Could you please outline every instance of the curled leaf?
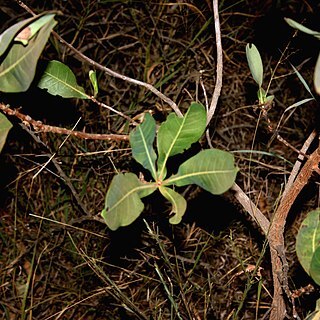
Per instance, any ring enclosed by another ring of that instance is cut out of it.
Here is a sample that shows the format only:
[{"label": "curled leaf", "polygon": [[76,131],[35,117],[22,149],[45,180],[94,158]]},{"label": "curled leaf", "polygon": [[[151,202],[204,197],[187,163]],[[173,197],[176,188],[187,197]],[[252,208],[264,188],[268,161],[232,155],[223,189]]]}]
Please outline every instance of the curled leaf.
[{"label": "curled leaf", "polygon": [[37,33],[37,36],[30,39],[27,46],[21,45],[21,43],[14,43],[9,49],[9,51],[3,60],[0,65],[0,91],[7,92],[23,92],[27,90],[34,78],[38,60],[43,50],[53,28],[56,24],[53,14],[50,14],[45,25],[43,25]]},{"label": "curled leaf", "polygon": [[45,15],[39,16],[35,21],[31,23],[19,32],[16,36],[14,40],[20,42],[24,45],[27,45],[30,39],[35,36],[38,31],[51,20],[53,15],[51,14],[47,14]]},{"label": "curled leaf", "polygon": [[89,78],[91,83],[93,87],[94,92],[93,96],[96,97],[98,94],[99,89],[98,84],[96,73],[96,71],[92,70],[91,70],[89,72]]},{"label": "curled leaf", "polygon": [[176,224],[180,223],[185,212],[187,207],[187,203],[185,199],[178,193],[171,189],[163,186],[162,185],[159,189],[161,193],[172,205],[171,215],[172,214],[174,214],[170,217],[169,222],[172,224]]},{"label": "curled leaf", "polygon": [[13,25],[4,31],[0,36],[0,56],[3,55],[10,45],[14,39],[16,35],[20,32],[21,29],[26,27],[27,26],[33,21],[39,18],[39,16],[35,16],[19,22]]}]

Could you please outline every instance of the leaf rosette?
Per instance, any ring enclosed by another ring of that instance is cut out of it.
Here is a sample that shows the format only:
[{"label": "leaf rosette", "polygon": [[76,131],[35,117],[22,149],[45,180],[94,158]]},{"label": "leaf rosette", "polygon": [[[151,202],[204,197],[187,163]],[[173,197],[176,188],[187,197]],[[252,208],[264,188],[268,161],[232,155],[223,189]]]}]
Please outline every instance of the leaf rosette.
[{"label": "leaf rosette", "polygon": [[[191,184],[197,185],[214,194],[221,194],[230,188],[235,180],[238,169],[234,166],[234,155],[224,151],[215,149],[204,150],[180,165],[178,172],[170,177],[166,178],[167,172],[166,166],[168,158],[183,152],[200,139],[206,129],[206,111],[202,104],[193,102],[184,117],[178,117],[174,114],[170,114],[166,121],[162,123],[156,135],[156,123],[150,114],[146,114],[143,123],[136,127],[130,134],[130,142],[134,159],[150,172],[155,181],[150,182],[140,181],[134,173],[119,174],[114,177],[107,192],[105,207],[102,212],[102,216],[110,229],[115,230],[121,226],[127,226],[139,217],[144,208],[141,198],[146,197],[157,189],[172,205],[169,221],[172,225],[180,223],[187,207],[187,201],[177,192],[171,186],[181,187]],[[157,135],[157,154],[154,149],[154,144]]]}]

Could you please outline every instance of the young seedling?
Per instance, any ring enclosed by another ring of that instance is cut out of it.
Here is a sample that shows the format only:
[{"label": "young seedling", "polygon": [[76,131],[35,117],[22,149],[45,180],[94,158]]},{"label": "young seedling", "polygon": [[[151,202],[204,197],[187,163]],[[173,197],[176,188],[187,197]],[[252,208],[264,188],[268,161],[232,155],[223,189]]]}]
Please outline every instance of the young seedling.
[{"label": "young seedling", "polygon": [[[165,198],[172,204],[171,215],[169,222],[173,224],[179,224],[186,210],[187,201],[170,186],[185,186],[191,184],[195,184],[214,194],[221,194],[226,191],[233,185],[238,169],[234,164],[234,158],[232,154],[216,149],[203,150],[180,165],[177,173],[167,178],[167,170],[166,165],[169,157],[176,155],[189,148],[194,143],[199,140],[206,128],[206,111],[202,104],[193,101],[184,117],[179,117],[173,113],[169,115],[166,121],[161,124],[156,134],[156,122],[150,114],[146,114],[143,123],[136,127],[130,134],[130,142],[134,159],[149,171],[155,181],[149,182],[141,180],[133,173],[118,174],[113,179],[106,195],[105,206],[101,214],[110,229],[115,230],[122,226],[127,226],[137,219],[143,210],[144,205],[140,198],[148,196],[158,189]],[[157,154],[152,146],[157,135]]]},{"label": "young seedling", "polygon": [[247,44],[246,49],[246,54],[249,67],[254,80],[257,83],[259,88],[257,94],[258,99],[259,103],[262,107],[263,108],[267,106],[272,104],[274,97],[273,95],[267,96],[267,92],[264,90],[262,86],[263,82],[263,77],[264,75],[262,59],[258,50],[254,44]]},{"label": "young seedling", "polygon": [[[276,136],[277,139],[291,149],[300,154],[302,153],[294,147],[279,134],[278,130],[279,124],[277,127],[273,126],[270,119],[268,115],[268,111],[272,108],[274,99],[273,95],[268,96],[266,91],[262,88],[263,78],[263,67],[262,60],[260,54],[258,50],[254,44],[247,44],[246,49],[246,54],[249,67],[253,78],[259,87],[257,94],[259,105],[261,112],[262,117],[266,120],[267,124],[268,131]],[[310,89],[300,74],[297,69],[292,66],[299,79],[310,94],[313,98],[308,98],[297,102],[290,106],[284,111],[279,123],[281,122],[282,118],[286,112],[293,109],[314,99]],[[306,156],[305,153],[301,155]]]}]

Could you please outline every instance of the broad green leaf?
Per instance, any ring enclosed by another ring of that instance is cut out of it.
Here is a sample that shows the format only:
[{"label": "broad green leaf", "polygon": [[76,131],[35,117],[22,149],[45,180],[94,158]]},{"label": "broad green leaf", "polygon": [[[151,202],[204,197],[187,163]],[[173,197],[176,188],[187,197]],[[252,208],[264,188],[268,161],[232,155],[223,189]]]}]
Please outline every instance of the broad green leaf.
[{"label": "broad green leaf", "polygon": [[308,213],[307,217],[303,221],[299,229],[296,241],[296,253],[299,261],[304,270],[310,275],[310,269],[312,260],[314,255],[316,251],[320,245],[320,210],[316,210]]},{"label": "broad green leaf", "polygon": [[310,275],[315,282],[319,285],[320,285],[320,242],[319,240],[318,246],[313,254],[310,266]]},{"label": "broad green leaf", "polygon": [[156,132],[156,123],[152,116],[146,112],[143,123],[139,125],[131,132],[129,136],[130,142],[132,149],[133,158],[145,168],[149,170],[155,180],[156,180],[156,173],[155,162],[157,157],[155,152],[153,148],[153,143],[155,138]]},{"label": "broad green leaf", "polygon": [[247,44],[246,47],[246,54],[249,67],[254,80],[258,85],[260,87],[262,86],[263,78],[263,67],[262,60],[260,54],[258,50],[254,44]]},{"label": "broad green leaf", "polygon": [[16,41],[20,42],[24,45],[26,46],[31,38],[35,36],[35,35],[43,26],[49,22],[50,22],[51,18],[52,18],[50,14],[46,15],[44,15],[40,17],[33,22],[31,23],[19,32],[14,39]]},{"label": "broad green leaf", "polygon": [[314,75],[314,84],[315,90],[317,94],[320,94],[320,53],[319,56],[318,56],[315,68]]},{"label": "broad green leaf", "polygon": [[94,92],[93,96],[96,97],[98,94],[99,89],[98,84],[96,73],[96,71],[92,70],[91,70],[89,72],[89,78],[91,83],[93,87]]},{"label": "broad green leaf", "polygon": [[212,193],[213,194],[221,194],[228,190],[234,184],[238,169],[234,164],[234,156],[230,153],[216,149],[208,149],[200,152],[182,164],[178,169],[178,173],[163,182],[164,185],[174,184],[178,186],[184,186],[190,184],[195,184]]},{"label": "broad green leaf", "polygon": [[295,21],[289,18],[284,18],[285,20],[289,25],[290,26],[294,28],[307,34],[312,35],[319,39],[320,39],[320,32],[315,31],[310,29]]},{"label": "broad green leaf", "polygon": [[169,157],[183,152],[184,150],[189,148],[191,144],[199,140],[205,130],[206,124],[206,112],[204,107],[202,104],[193,102],[190,106],[184,117],[179,117],[173,113],[169,115],[166,121],[162,123],[159,129],[157,138],[158,156],[158,163],[159,179],[165,179],[165,166]]},{"label": "broad green leaf", "polygon": [[0,114],[0,152],[1,152],[5,143],[8,133],[12,126],[11,122],[6,118],[6,116],[1,113]]},{"label": "broad green leaf", "polygon": [[3,54],[7,49],[18,33],[27,26],[33,21],[39,18],[39,16],[35,16],[17,23],[5,30],[0,36],[0,56],[4,55]]},{"label": "broad green leaf", "polygon": [[317,299],[316,303],[316,307],[315,310],[320,311],[320,299]]},{"label": "broad green leaf", "polygon": [[54,14],[50,14],[50,19],[29,42],[27,46],[25,46],[20,43],[14,43],[10,48],[8,53],[0,65],[0,91],[7,92],[23,92],[28,89],[34,77],[37,63],[41,53],[43,50],[53,28],[56,24],[54,18]]},{"label": "broad green leaf", "polygon": [[105,202],[105,207],[101,214],[110,229],[115,230],[122,226],[127,226],[137,219],[143,210],[144,206],[140,198],[152,193],[156,188],[154,185],[142,183],[133,173],[128,173],[124,174],[119,174],[114,177],[107,192]]},{"label": "broad green leaf", "polygon": [[89,96],[85,92],[83,88],[77,84],[76,78],[75,76],[69,67],[58,61],[54,60],[50,61],[45,71],[38,84],[38,87],[42,89],[47,89],[48,93],[54,95],[58,95],[64,98],[70,98],[89,99]]},{"label": "broad green leaf", "polygon": [[178,193],[171,189],[160,185],[159,190],[164,197],[172,204],[172,207],[171,214],[175,214],[171,217],[170,216],[169,222],[172,224],[176,224],[180,223],[184,214],[186,210],[187,204],[186,200]]}]

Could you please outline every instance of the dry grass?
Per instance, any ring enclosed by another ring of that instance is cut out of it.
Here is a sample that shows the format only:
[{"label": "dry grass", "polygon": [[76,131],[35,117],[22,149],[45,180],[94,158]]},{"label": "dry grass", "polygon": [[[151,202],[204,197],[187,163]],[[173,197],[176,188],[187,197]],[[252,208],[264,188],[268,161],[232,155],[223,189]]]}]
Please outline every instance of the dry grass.
[{"label": "dry grass", "polygon": [[[103,207],[106,189],[116,171],[133,171],[137,173],[142,169],[132,162],[129,144],[69,139],[60,147],[64,137],[48,134],[39,136],[44,145],[36,141],[16,124],[10,135],[7,146],[1,156],[0,182],[3,187],[0,238],[0,317],[4,319],[261,319],[270,311],[272,285],[268,252],[257,228],[231,199],[233,195],[226,193],[221,207],[212,202],[206,207],[197,201],[180,226],[169,226],[165,214],[168,206],[157,195],[147,198],[144,216],[130,227],[111,233],[104,224],[93,220],[81,220],[83,214],[57,168],[51,164],[33,179],[50,152],[58,151],[56,158],[62,171],[68,176],[82,203],[90,214],[97,216]],[[214,34],[209,1],[154,1],[95,1],[91,0],[39,2],[30,0],[26,2],[36,13],[52,9],[61,11],[56,31],[78,49],[98,62],[120,73],[151,83],[173,100],[185,111],[192,99],[206,100],[200,84],[201,79],[210,98],[214,88],[215,60]],[[270,8],[269,1],[226,1],[220,1],[222,37],[225,64],[222,93],[216,115],[210,127],[213,146],[234,152],[240,169],[238,181],[266,215],[272,214],[285,175],[289,173],[296,156],[294,152],[270,137],[265,124],[253,106],[256,96],[245,58],[245,43],[256,40],[255,26]],[[78,129],[96,133],[128,133],[131,129],[123,118],[91,103],[80,101],[66,101],[44,95],[43,100],[37,100],[38,89],[19,98],[10,96],[0,97],[46,123],[71,127],[82,116]],[[142,88],[98,73],[100,88],[99,100],[131,117],[150,110],[158,121],[162,121],[171,110],[156,97]],[[272,79],[270,90],[277,98],[276,108],[270,111],[270,119],[277,124],[285,108],[306,96],[305,90],[290,68],[287,59],[292,57],[299,66],[302,50],[297,39],[288,34],[281,49],[291,42]],[[296,147],[300,147],[315,124],[315,106],[311,104],[296,109],[291,118],[281,126],[281,134]],[[42,60],[58,59],[68,64],[77,75],[78,82],[89,90],[88,67],[58,43],[51,41],[43,55]],[[292,267],[292,284],[307,285],[310,280],[303,275],[296,263],[293,247],[297,224],[292,218],[293,226],[288,231],[288,252]],[[312,13],[306,2],[288,1],[278,8],[283,15],[301,16]],[[26,16],[22,9],[10,2],[0,6],[7,27],[19,17]],[[268,80],[280,59],[275,47],[272,51],[262,51]],[[313,60],[306,62],[300,70],[307,82],[311,84]],[[315,187],[309,193],[310,201],[296,211],[317,207]],[[202,194],[197,188],[185,190],[188,200],[197,200]],[[312,307],[314,296],[297,307],[305,315]],[[238,211],[235,219],[221,224],[222,217],[229,214],[229,207]],[[207,147],[205,139],[200,144]]]}]

